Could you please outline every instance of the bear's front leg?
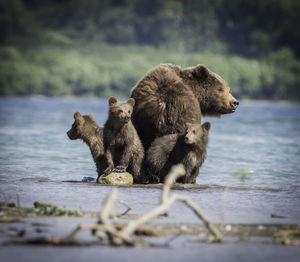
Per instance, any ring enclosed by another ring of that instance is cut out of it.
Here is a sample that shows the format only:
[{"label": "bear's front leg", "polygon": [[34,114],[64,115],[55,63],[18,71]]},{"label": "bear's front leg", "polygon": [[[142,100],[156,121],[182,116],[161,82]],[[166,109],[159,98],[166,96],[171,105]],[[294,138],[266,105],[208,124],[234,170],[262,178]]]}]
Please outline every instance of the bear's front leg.
[{"label": "bear's front leg", "polygon": [[199,173],[199,167],[197,166],[193,168],[192,167],[188,168],[187,167],[186,174],[183,178],[184,178],[184,182],[182,183],[191,184],[195,184],[196,182],[196,178]]},{"label": "bear's front leg", "polygon": [[132,159],[132,164],[131,162],[132,168],[132,173],[134,180],[135,183],[143,183],[143,179],[141,173],[142,164],[143,158],[143,154],[139,154],[135,153]]},{"label": "bear's front leg", "polygon": [[105,172],[103,172],[105,176],[108,175],[114,171],[114,166],[113,165],[108,167],[103,171]]},{"label": "bear's front leg", "polygon": [[130,147],[127,145],[126,145],[121,156],[118,166],[113,170],[116,172],[126,172],[126,170],[129,164],[132,153],[131,151],[132,151]]},{"label": "bear's front leg", "polygon": [[105,158],[106,156],[108,167],[104,170],[103,174],[104,172],[104,175],[108,175],[109,174],[114,170],[114,166],[112,157],[111,150],[109,149],[107,149],[105,153]]}]

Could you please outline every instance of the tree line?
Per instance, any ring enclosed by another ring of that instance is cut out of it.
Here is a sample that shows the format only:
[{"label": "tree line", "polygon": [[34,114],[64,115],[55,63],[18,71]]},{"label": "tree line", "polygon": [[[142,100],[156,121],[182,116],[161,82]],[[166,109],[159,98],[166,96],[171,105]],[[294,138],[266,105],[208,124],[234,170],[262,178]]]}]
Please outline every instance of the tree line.
[{"label": "tree line", "polygon": [[[200,63],[207,64],[225,78],[241,97],[300,100],[300,92],[298,88],[300,81],[300,52],[299,39],[300,1],[288,0],[255,0],[251,1],[235,0],[228,1],[224,0],[102,0],[2,0],[0,4],[0,75],[1,95],[22,95],[39,93],[49,95],[94,95],[105,96],[111,94],[128,95],[134,83],[152,67],[162,62],[170,62],[186,66],[190,66]],[[205,60],[194,61],[193,57]],[[190,60],[196,63],[189,65]],[[72,71],[71,77],[67,70]]]}]

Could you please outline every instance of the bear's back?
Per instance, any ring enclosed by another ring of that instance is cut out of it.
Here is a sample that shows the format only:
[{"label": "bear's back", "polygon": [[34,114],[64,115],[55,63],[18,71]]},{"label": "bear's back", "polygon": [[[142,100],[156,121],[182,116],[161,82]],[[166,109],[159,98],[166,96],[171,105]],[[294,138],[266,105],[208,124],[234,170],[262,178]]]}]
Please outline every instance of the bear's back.
[{"label": "bear's back", "polygon": [[160,65],[147,73],[145,77],[140,80],[132,90],[131,97],[135,99],[136,102],[132,116],[133,122],[144,145],[145,149],[147,149],[155,138],[174,133],[182,133],[186,128],[186,123],[188,122],[192,123],[201,122],[201,115],[199,103],[190,86],[186,85],[180,77],[181,68],[170,65]]}]

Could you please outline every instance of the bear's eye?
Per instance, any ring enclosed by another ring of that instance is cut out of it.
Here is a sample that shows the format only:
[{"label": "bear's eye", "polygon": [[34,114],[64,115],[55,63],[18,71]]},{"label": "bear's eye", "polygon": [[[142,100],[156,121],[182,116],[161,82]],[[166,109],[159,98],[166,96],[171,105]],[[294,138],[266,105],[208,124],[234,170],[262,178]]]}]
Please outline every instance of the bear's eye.
[{"label": "bear's eye", "polygon": [[194,134],[197,132],[194,130],[191,132]]},{"label": "bear's eye", "polygon": [[129,109],[128,111],[129,115],[131,113]]},{"label": "bear's eye", "polygon": [[118,110],[118,113],[123,113],[123,110]]},{"label": "bear's eye", "polygon": [[221,88],[218,89],[219,92],[223,92],[224,90]]}]

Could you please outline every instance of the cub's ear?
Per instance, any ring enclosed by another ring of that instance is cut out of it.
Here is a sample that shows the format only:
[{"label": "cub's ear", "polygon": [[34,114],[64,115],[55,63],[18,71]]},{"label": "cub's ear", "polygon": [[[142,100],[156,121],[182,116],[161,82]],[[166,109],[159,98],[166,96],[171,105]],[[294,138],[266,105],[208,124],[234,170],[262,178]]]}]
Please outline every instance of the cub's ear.
[{"label": "cub's ear", "polygon": [[207,131],[209,131],[211,127],[211,126],[210,122],[205,122],[202,126],[202,128],[206,130]]},{"label": "cub's ear", "polygon": [[75,112],[74,114],[74,118],[77,123],[83,123],[84,122],[84,118],[83,117],[79,112]]},{"label": "cub's ear", "polygon": [[88,113],[88,117],[92,120],[94,121],[94,116],[91,112],[89,115]]},{"label": "cub's ear", "polygon": [[129,104],[133,107],[134,107],[135,103],[135,99],[133,98],[129,98],[127,102]]},{"label": "cub's ear", "polygon": [[109,106],[111,106],[117,103],[117,101],[118,103],[117,98],[113,97],[110,97],[109,100]]},{"label": "cub's ear", "polygon": [[75,120],[81,117],[82,117],[80,113],[79,112],[75,112],[74,114],[74,118]]},{"label": "cub's ear", "polygon": [[200,65],[202,64],[198,65],[194,68],[194,69],[192,73],[193,76],[198,79],[206,79],[208,77],[209,73],[209,69],[204,65]]}]

